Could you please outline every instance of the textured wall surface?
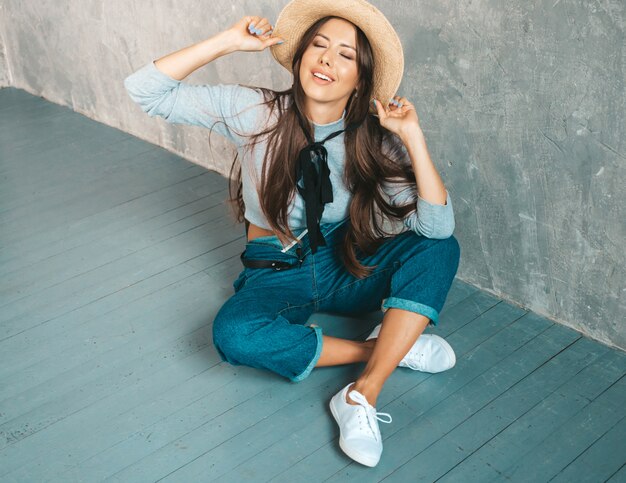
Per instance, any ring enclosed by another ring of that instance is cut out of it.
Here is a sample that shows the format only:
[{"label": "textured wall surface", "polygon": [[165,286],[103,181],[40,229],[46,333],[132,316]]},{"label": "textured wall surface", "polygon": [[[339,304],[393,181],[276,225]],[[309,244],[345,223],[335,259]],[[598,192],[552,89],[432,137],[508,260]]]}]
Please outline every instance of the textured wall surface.
[{"label": "textured wall surface", "polygon": [[8,69],[8,61],[6,57],[5,32],[4,32],[6,21],[3,20],[6,14],[6,9],[3,0],[0,0],[0,88],[11,85],[10,76]]},{"label": "textured wall surface", "polygon": [[[585,333],[608,344],[626,348],[625,305],[626,290],[625,237],[626,96],[624,92],[626,53],[624,34],[625,4],[623,0],[569,0],[529,1],[463,0],[374,1],[396,27],[405,45],[405,76],[398,92],[414,102],[433,158],[453,199],[462,253],[458,276],[465,281]],[[175,126],[143,114],[129,99],[121,82],[127,75],[152,60],[213,35],[245,15],[263,15],[274,21],[285,2],[201,2],[188,0],[153,2],[130,0],[38,1],[2,0],[0,22],[7,56],[0,51],[0,85],[11,84],[165,147],[197,163],[226,174],[235,151],[218,136],[211,136],[213,151],[209,151],[207,131],[197,127]],[[185,80],[194,83],[242,83],[283,89],[291,84],[290,76],[266,51],[259,53],[238,52],[199,69]]]}]

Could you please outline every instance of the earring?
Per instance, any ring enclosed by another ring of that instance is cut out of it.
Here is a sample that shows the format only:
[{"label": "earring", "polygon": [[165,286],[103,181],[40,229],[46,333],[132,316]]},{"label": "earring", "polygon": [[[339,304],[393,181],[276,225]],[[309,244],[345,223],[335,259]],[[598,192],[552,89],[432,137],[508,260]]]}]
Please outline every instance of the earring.
[{"label": "earring", "polygon": [[358,92],[355,88],[354,97],[358,97]]}]

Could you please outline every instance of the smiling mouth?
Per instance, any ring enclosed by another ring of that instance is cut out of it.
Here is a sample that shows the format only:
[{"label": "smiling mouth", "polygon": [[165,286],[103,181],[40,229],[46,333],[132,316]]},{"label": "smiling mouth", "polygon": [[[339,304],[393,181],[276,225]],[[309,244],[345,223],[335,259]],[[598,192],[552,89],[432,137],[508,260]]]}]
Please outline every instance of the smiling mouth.
[{"label": "smiling mouth", "polygon": [[315,74],[312,74],[313,79],[318,83],[322,85],[325,85],[330,84],[334,82],[333,80],[326,80],[316,76]]}]

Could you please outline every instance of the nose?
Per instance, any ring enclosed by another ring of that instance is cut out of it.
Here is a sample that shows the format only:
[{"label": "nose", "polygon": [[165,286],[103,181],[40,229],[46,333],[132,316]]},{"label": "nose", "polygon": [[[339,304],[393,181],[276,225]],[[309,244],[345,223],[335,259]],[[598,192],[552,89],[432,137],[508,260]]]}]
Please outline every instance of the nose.
[{"label": "nose", "polygon": [[320,60],[321,62],[326,64],[330,66],[331,65],[329,51],[324,51],[326,52],[322,53]]}]

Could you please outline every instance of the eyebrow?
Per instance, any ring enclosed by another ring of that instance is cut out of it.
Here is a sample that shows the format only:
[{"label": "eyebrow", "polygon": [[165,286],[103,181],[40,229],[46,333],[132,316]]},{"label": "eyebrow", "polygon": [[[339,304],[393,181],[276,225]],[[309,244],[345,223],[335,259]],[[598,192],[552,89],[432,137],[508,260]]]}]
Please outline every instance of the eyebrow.
[{"label": "eyebrow", "polygon": [[[341,43],[340,46],[342,46],[355,50],[356,53],[356,48],[353,47],[347,44],[343,43]],[[326,36],[320,33],[319,33],[315,35],[318,36],[320,36],[324,38],[329,41],[331,40]]]}]

